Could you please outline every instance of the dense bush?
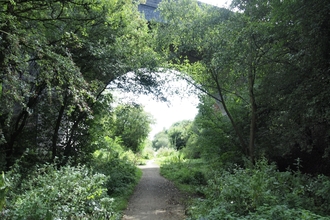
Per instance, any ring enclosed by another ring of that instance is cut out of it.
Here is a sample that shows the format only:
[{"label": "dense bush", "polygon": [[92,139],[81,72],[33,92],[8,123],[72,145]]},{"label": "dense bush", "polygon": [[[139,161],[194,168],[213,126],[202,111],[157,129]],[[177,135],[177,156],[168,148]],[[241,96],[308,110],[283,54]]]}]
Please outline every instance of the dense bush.
[{"label": "dense bush", "polygon": [[205,170],[206,169],[205,162],[201,160],[195,160],[183,159],[181,154],[177,153],[177,155],[173,155],[165,159],[161,165],[160,171],[161,175],[175,182],[176,185],[182,190],[188,193],[195,194],[201,194],[200,187],[207,184],[207,176]]},{"label": "dense bush", "polygon": [[161,174],[173,180],[180,184],[194,185],[196,186],[205,185],[207,182],[205,175],[202,171],[197,168],[189,168],[189,166],[185,166],[185,165],[178,166],[177,162],[175,165],[167,163],[162,165]]},{"label": "dense bush", "polygon": [[[297,172],[288,171],[284,172],[279,172],[274,164],[269,164],[266,159],[258,160],[255,165],[247,165],[248,168],[242,168],[238,166],[234,166],[230,169],[225,170],[220,167],[216,169],[206,162],[199,160],[180,162],[168,160],[168,162],[163,164],[161,170],[162,174],[179,184],[184,184],[192,186],[195,194],[202,194],[201,198],[195,199],[191,202],[187,211],[190,220],[195,219],[299,219],[330,219],[330,199],[327,192],[330,192],[330,178],[323,175],[315,176],[314,177]],[[183,189],[191,189],[188,186]]]},{"label": "dense bush", "polygon": [[133,163],[128,160],[123,160],[119,158],[103,159],[99,158],[94,161],[93,165],[96,172],[104,174],[108,177],[105,183],[107,190],[108,195],[114,196],[122,194],[126,191],[128,186],[132,184],[136,183],[136,168]]},{"label": "dense bush", "polygon": [[161,147],[161,148],[157,150],[157,157],[166,157],[176,154],[177,152],[174,148],[166,147]]},{"label": "dense bush", "polygon": [[109,150],[105,149],[98,150],[93,154],[94,158],[88,166],[78,165],[72,166],[70,158],[67,165],[63,165],[63,163],[56,160],[51,164],[36,165],[34,166],[28,163],[28,154],[24,155],[12,168],[10,172],[8,172],[0,178],[0,219],[29,219],[33,220],[44,219],[120,219],[121,212],[126,206],[128,198],[141,174],[135,166],[133,162],[135,155],[131,152],[125,153],[119,144],[117,148]]},{"label": "dense bush", "polygon": [[210,213],[203,217],[193,218],[188,218],[188,220],[197,219],[207,219],[218,220],[222,219],[231,220],[252,220],[261,219],[284,220],[282,219],[291,220],[303,219],[306,220],[325,220],[330,218],[328,217],[323,217],[319,215],[315,214],[308,210],[291,208],[291,209],[284,205],[275,205],[273,206],[263,206],[256,210],[256,212],[250,213],[245,216],[241,216],[237,213],[229,212],[223,207],[216,207],[210,211]]},{"label": "dense bush", "polygon": [[138,158],[132,151],[121,151],[117,153],[105,151],[100,150],[94,154],[94,159],[91,165],[94,169],[95,172],[104,174],[108,177],[104,185],[106,187],[108,195],[115,200],[113,208],[114,208],[116,212],[122,212],[127,206],[128,201],[130,196],[133,192],[135,186],[142,175],[142,171],[135,166],[137,162]]},{"label": "dense bush", "polygon": [[192,215],[191,219],[199,219],[202,215],[207,219],[290,219],[321,219],[326,215],[330,215],[330,200],[325,192],[330,190],[330,179],[324,176],[312,177],[304,175],[299,172],[295,173],[288,172],[278,172],[275,165],[268,165],[266,160],[259,160],[253,168],[236,168],[228,171],[224,170],[215,172],[208,182],[208,185],[204,187],[202,191],[205,195],[205,199],[199,200],[191,210],[190,214]]},{"label": "dense bush", "polygon": [[107,196],[104,184],[107,180],[106,176],[98,173],[94,174],[85,166],[74,166],[67,165],[57,169],[57,164],[46,164],[38,166],[28,174],[27,178],[22,179],[20,175],[15,168],[8,175],[9,182],[11,183],[11,187],[8,193],[8,202],[1,214],[1,219],[93,219],[115,219],[116,215],[113,211],[112,207],[113,199]]}]

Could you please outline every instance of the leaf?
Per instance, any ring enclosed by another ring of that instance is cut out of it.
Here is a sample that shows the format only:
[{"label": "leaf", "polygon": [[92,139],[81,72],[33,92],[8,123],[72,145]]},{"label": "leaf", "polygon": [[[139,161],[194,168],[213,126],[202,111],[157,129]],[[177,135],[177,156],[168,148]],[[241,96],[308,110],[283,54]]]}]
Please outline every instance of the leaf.
[{"label": "leaf", "polygon": [[0,211],[2,210],[6,202],[6,193],[8,189],[8,184],[5,178],[4,172],[3,171],[0,179]]}]

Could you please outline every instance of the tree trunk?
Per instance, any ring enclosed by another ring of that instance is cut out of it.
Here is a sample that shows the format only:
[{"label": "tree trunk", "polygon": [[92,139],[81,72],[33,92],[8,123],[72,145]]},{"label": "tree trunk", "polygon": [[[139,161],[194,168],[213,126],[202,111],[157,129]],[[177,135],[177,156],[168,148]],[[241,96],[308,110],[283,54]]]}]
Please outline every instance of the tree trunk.
[{"label": "tree trunk", "polygon": [[217,100],[220,101],[222,103],[224,110],[226,113],[233,127],[238,138],[243,151],[244,152],[247,154],[247,145],[244,139],[244,137],[242,132],[237,125],[235,121],[227,107],[226,103],[224,99],[222,90],[217,77],[216,78],[217,74],[212,74],[214,79],[216,83],[217,90],[219,94],[221,100]]},{"label": "tree trunk", "polygon": [[16,158],[14,155],[15,151],[14,150],[14,145],[16,141],[16,140],[21,133],[26,123],[26,121],[28,117],[28,112],[25,110],[23,110],[19,115],[17,119],[15,124],[15,128],[14,132],[10,135],[10,139],[9,140],[5,145],[6,161],[6,165],[8,169],[13,165]]},{"label": "tree trunk", "polygon": [[216,73],[212,73],[213,80],[216,82],[216,89],[219,94],[220,98],[220,99],[213,94],[209,93],[208,91],[190,80],[186,78],[185,79],[186,81],[194,86],[199,90],[203,92],[209,96],[217,101],[221,102],[226,113],[230,121],[239,140],[241,146],[242,152],[243,152],[247,155],[249,155],[248,152],[248,146],[245,141],[243,133],[236,123],[230,112],[227,107],[226,103],[223,96],[223,90],[220,85],[218,79],[216,75]]},{"label": "tree trunk", "polygon": [[28,120],[29,114],[28,109],[32,109],[36,106],[38,98],[41,94],[46,85],[45,83],[40,85],[40,86],[36,88],[35,95],[29,98],[29,100],[27,104],[27,107],[23,109],[16,119],[15,128],[14,132],[11,134],[8,143],[5,144],[6,157],[7,167],[8,168],[12,165],[13,165],[15,159],[21,156],[22,155],[16,155],[14,158],[14,145],[18,137],[22,132],[26,124],[27,118]]},{"label": "tree trunk", "polygon": [[257,111],[257,107],[255,99],[254,91],[255,71],[252,66],[251,68],[250,66],[249,81],[249,91],[251,110],[251,117],[250,126],[249,145],[249,156],[252,163],[254,163],[255,157],[255,143],[256,133]]},{"label": "tree trunk", "polygon": [[248,147],[249,152],[249,156],[252,163],[254,163],[255,159],[255,144],[256,132],[257,112],[257,107],[254,92],[254,88],[256,73],[256,68],[255,66],[258,59],[254,60],[256,56],[255,51],[253,45],[255,45],[253,36],[251,36],[250,41],[250,52],[248,60],[249,71],[248,74],[248,87],[250,100],[251,112],[250,128],[249,143],[249,149]]},{"label": "tree trunk", "polygon": [[57,146],[58,134],[60,127],[63,116],[67,101],[67,94],[64,98],[64,100],[63,104],[60,109],[59,112],[56,122],[55,128],[54,131],[52,138],[52,159],[54,160],[57,154]]}]

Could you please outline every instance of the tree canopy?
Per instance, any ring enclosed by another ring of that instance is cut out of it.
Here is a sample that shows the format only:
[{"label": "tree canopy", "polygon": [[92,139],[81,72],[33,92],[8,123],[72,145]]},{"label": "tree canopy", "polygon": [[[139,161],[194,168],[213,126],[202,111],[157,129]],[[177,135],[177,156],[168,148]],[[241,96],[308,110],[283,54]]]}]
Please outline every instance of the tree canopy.
[{"label": "tree canopy", "polygon": [[[146,21],[138,11],[138,2],[129,0],[89,1],[73,0],[51,1],[0,1],[0,89],[1,95],[0,126],[1,163],[8,168],[28,149],[43,162],[57,158],[75,157],[77,161],[87,159],[97,146],[91,143],[96,140],[98,127],[111,127],[110,131],[102,130],[105,136],[117,135],[128,142],[128,136],[115,122],[111,108],[112,96],[104,92],[110,82],[115,82],[115,86],[124,87],[128,90],[148,92],[159,91],[160,84],[155,81],[157,67],[166,75],[166,69],[179,70],[186,79],[202,92],[199,118],[190,129],[196,129],[186,136],[174,129],[167,131],[171,142],[178,150],[198,141],[208,142],[200,136],[214,134],[234,148],[233,152],[239,152],[253,161],[261,155],[278,162],[281,167],[286,167],[299,157],[305,162],[306,171],[328,172],[329,132],[329,39],[329,4],[327,0],[313,1],[289,1],[234,0],[231,5],[237,11],[210,6],[193,0],[164,1],[160,4],[161,20],[158,24]],[[141,110],[129,107],[129,115],[120,118],[121,113],[117,108],[117,120],[124,123],[129,117],[133,121],[140,116],[148,118]],[[125,144],[136,152],[141,140],[137,137]],[[132,81],[140,83],[134,87]],[[164,76],[161,81],[170,80]],[[130,71],[133,77],[127,77]]]},{"label": "tree canopy", "polygon": [[[61,156],[82,156],[86,148],[84,144],[88,137],[88,121],[93,115],[95,104],[102,101],[103,92],[109,83],[130,71],[137,71],[137,80],[145,78],[147,70],[157,66],[157,56],[153,50],[153,39],[146,22],[137,9],[137,2],[126,0],[94,1],[66,0],[64,1],[0,1],[0,62],[1,76],[0,80],[1,90],[0,122],[1,128],[1,152],[3,163],[9,166],[28,148],[45,157],[45,159]],[[143,80],[140,85],[151,86],[151,81]],[[145,71],[141,71],[142,66]]]},{"label": "tree canopy", "polygon": [[153,117],[149,113],[145,112],[141,106],[137,105],[131,105],[125,104],[127,105],[122,105],[118,106],[115,110],[115,117],[114,122],[115,126],[114,131],[114,135],[121,138],[123,144],[126,148],[131,150],[136,153],[142,150],[141,145],[148,136],[148,135],[151,130],[150,126],[154,121]]},{"label": "tree canopy", "polygon": [[158,30],[159,50],[166,56],[171,67],[187,74],[187,79],[214,101],[210,108],[217,107],[219,117],[226,117],[230,122],[232,130],[235,134],[233,139],[239,146],[241,152],[253,161],[262,154],[278,162],[283,168],[293,162],[295,158],[302,158],[308,168],[305,170],[311,173],[313,169],[325,173],[329,165],[328,158],[329,120],[328,114],[329,104],[328,96],[329,72],[329,18],[328,9],[330,4],[326,1],[246,1],[236,0],[232,2],[232,7],[236,8],[236,12],[221,8],[200,4],[195,1],[182,0],[161,2],[160,10],[166,24],[161,26]]}]

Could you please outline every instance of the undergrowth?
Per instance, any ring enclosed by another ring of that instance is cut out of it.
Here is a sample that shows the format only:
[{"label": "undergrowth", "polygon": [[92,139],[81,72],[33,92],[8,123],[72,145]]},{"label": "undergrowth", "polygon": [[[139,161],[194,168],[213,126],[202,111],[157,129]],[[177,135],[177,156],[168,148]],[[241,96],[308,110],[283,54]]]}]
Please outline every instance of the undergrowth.
[{"label": "undergrowth", "polygon": [[172,156],[161,165],[161,173],[168,178],[172,180],[182,189],[199,196],[191,201],[187,210],[189,220],[197,219],[201,220],[234,219],[297,219],[330,219],[330,198],[327,193],[330,192],[330,178],[323,175],[315,176],[314,177],[297,172],[290,171],[284,172],[279,172],[274,164],[269,164],[267,160],[263,159],[257,161],[255,165],[248,168],[244,168],[237,166],[226,169],[212,165],[201,160],[186,160],[182,159],[178,160],[177,156]]},{"label": "undergrowth", "polygon": [[133,161],[124,156],[125,157],[121,159],[117,157],[111,158],[113,157],[105,157],[101,153],[93,162],[93,166],[96,173],[101,173],[109,177],[104,184],[107,190],[108,195],[115,199],[115,210],[119,212],[123,211],[127,207],[127,203],[130,196],[133,192],[135,186],[138,182],[142,175],[142,171],[139,169],[137,169]]},{"label": "undergrowth", "polygon": [[98,173],[94,173],[85,166],[75,166],[67,165],[58,169],[56,164],[45,164],[34,167],[36,168],[28,174],[27,178],[22,179],[21,174],[14,169],[8,175],[7,179],[10,184],[9,190],[7,194],[7,203],[2,211],[0,215],[2,219],[84,219],[116,219],[117,215],[112,208],[114,200],[107,195],[103,184],[108,180],[105,175]]},{"label": "undergrowth", "polygon": [[25,169],[19,162],[13,166],[10,172],[3,174],[0,180],[0,219],[52,220],[59,219],[98,219],[96,220],[108,219],[112,220],[121,219],[122,211],[126,208],[129,197],[142,174],[140,170],[136,168],[133,162],[126,158],[120,158],[115,155],[110,157],[99,154],[89,165],[71,165],[70,163],[63,165],[59,162],[55,161],[49,164],[41,164]]},{"label": "undergrowth", "polygon": [[166,159],[164,157],[161,165],[160,174],[165,177],[173,181],[179,189],[191,194],[200,194],[200,186],[207,185],[207,180],[206,173],[207,165],[203,161],[199,160],[185,160],[181,158],[179,154],[175,155],[172,155]]}]

